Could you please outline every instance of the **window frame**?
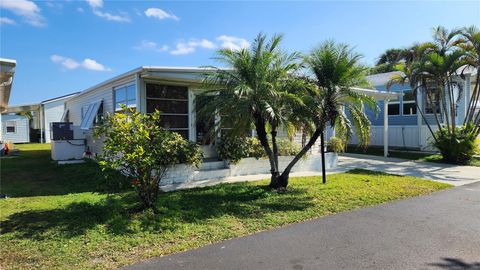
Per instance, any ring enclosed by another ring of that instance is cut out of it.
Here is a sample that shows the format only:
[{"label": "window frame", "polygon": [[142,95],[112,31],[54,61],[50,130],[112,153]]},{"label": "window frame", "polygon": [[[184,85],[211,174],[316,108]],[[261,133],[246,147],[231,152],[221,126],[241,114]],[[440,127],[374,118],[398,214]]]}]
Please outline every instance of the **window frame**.
[{"label": "window frame", "polygon": [[[13,120],[6,120],[5,123],[5,133],[8,134],[16,134],[17,132],[17,121]],[[13,131],[8,131],[8,127],[9,128],[13,127],[14,131],[12,132]],[[8,125],[9,121],[11,123],[13,123],[13,125]]]},{"label": "window frame", "polygon": [[[120,107],[117,108],[117,104],[123,104],[127,106],[127,108],[132,108],[136,110],[137,106],[137,89],[135,81],[134,81],[116,86],[112,88],[113,100],[113,107],[114,113],[122,113],[125,111]],[[125,92],[125,100],[118,101],[117,98],[117,91],[121,91],[119,90],[124,90]],[[133,86],[134,90],[134,96],[133,98],[129,98],[128,93],[128,88]],[[133,101],[132,105],[129,103]],[[121,102],[125,102],[126,103],[121,103]]]},{"label": "window frame", "polygon": [[[391,114],[387,111],[387,115],[390,117],[391,116],[401,116],[401,112],[400,103],[399,101],[395,101],[391,102],[388,102],[388,106],[387,110],[392,107],[390,106],[393,105],[397,105],[399,106],[398,110],[398,114]],[[384,110],[385,108],[385,103],[384,105]]]},{"label": "window frame", "polygon": [[[406,114],[404,105],[407,104],[413,104],[415,105],[415,98],[413,94],[413,90],[409,89],[405,89],[407,90],[402,90],[403,95],[402,98],[402,115],[407,116],[413,116],[417,115],[417,110],[416,105],[415,108],[415,113],[410,113]],[[405,92],[411,92],[413,100],[408,100],[406,101],[404,100],[405,96]]]}]

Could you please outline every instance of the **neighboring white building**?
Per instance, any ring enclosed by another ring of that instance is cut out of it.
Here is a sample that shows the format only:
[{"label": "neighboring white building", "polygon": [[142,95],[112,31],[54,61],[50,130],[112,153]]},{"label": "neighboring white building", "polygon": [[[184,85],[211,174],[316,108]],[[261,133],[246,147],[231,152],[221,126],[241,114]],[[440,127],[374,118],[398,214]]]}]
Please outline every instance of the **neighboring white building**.
[{"label": "neighboring white building", "polygon": [[26,143],[30,142],[30,138],[29,119],[25,116],[13,114],[9,115],[2,115],[2,137],[4,141],[10,141],[16,143]]},{"label": "neighboring white building", "polygon": [[[65,101],[77,94],[78,93],[74,93],[63,96],[43,101],[39,103],[18,105],[9,106],[2,115],[2,136],[5,141],[10,141],[14,143],[43,142],[50,143],[50,127],[52,122],[61,122],[65,109]],[[14,129],[12,126],[14,121],[17,123]]]}]

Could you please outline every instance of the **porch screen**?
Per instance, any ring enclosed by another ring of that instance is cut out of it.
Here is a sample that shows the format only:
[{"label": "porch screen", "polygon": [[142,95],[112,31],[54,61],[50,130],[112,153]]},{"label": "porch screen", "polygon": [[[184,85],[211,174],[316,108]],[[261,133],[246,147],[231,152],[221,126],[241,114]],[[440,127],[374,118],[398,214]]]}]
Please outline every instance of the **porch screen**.
[{"label": "porch screen", "polygon": [[188,133],[189,128],[188,87],[183,86],[165,85],[162,84],[146,83],[146,97],[147,113],[153,113],[157,108],[161,113],[161,125],[165,128],[177,132],[187,139],[189,138]]}]

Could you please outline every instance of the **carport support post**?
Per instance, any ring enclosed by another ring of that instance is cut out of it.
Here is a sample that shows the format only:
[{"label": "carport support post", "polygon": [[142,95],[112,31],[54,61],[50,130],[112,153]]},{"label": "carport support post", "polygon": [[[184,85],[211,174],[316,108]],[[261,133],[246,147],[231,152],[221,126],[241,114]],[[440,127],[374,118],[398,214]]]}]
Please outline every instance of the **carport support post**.
[{"label": "carport support post", "polygon": [[384,157],[388,157],[388,105],[389,101],[388,99],[384,99],[384,119],[383,132],[384,150]]}]

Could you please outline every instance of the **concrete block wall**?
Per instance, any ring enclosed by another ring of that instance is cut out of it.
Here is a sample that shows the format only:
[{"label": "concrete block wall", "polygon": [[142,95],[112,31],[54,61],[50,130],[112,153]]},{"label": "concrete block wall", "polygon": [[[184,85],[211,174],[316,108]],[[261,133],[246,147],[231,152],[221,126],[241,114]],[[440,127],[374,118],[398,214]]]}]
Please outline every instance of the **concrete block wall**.
[{"label": "concrete block wall", "polygon": [[[199,168],[182,164],[177,165],[169,169],[166,175],[162,180],[160,184],[161,186],[186,183],[186,182],[208,180],[226,180],[230,177],[263,174],[270,174],[270,167],[268,159],[245,158],[234,164],[228,164],[223,168],[218,168],[217,165],[212,165],[217,168],[212,168],[211,164],[205,163]],[[321,155],[315,154],[302,159],[293,167],[292,172],[321,171]],[[326,153],[326,169],[334,168],[337,166],[338,158],[337,154],[333,153]],[[283,170],[294,157],[292,156],[279,156],[280,169]]]}]

